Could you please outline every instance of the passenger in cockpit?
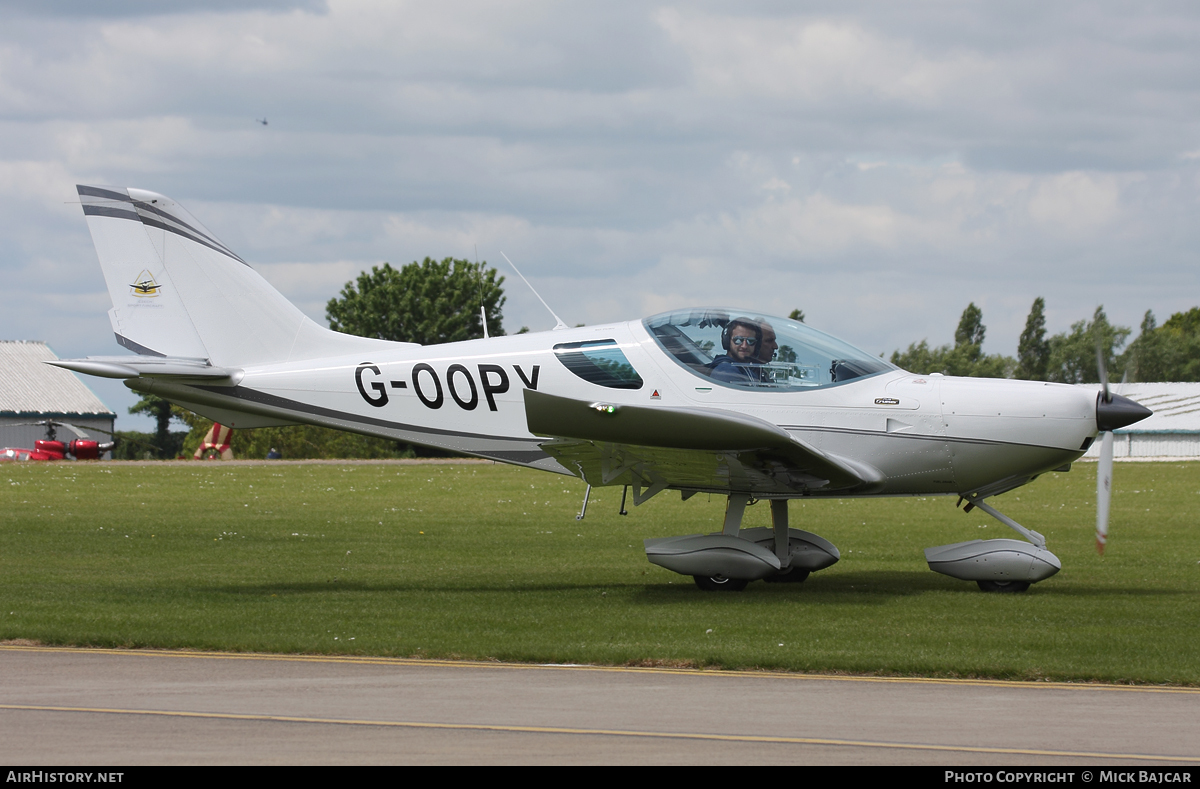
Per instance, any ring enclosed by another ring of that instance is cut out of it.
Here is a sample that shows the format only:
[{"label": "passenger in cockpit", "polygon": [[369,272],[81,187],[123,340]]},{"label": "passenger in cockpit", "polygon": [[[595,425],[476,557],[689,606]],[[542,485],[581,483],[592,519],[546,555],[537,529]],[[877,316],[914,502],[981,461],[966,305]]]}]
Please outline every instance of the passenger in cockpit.
[{"label": "passenger in cockpit", "polygon": [[772,362],[778,350],[777,335],[771,324],[762,318],[755,318],[755,322],[760,326],[761,332],[761,339],[756,350],[755,356],[759,362],[765,365]]},{"label": "passenger in cockpit", "polygon": [[722,348],[727,352],[713,360],[711,377],[716,380],[733,383],[756,383],[760,380],[759,369],[762,363],[758,357],[759,347],[763,340],[763,330],[759,323],[749,318],[740,317],[732,320],[725,326],[721,336]]}]

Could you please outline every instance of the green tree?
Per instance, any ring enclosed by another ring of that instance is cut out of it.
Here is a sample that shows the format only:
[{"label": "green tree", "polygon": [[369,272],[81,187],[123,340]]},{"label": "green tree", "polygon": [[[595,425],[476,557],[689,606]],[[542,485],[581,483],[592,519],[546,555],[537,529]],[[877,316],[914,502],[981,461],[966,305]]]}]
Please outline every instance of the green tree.
[{"label": "green tree", "polygon": [[1123,370],[1115,369],[1121,366],[1117,353],[1131,332],[1130,328],[1110,325],[1101,305],[1096,308],[1092,321],[1080,321],[1072,325],[1070,332],[1055,335],[1051,338],[1047,365],[1046,380],[1071,384],[1100,382],[1097,364],[1097,347],[1099,347],[1109,373],[1110,381],[1121,379]]},{"label": "green tree", "polygon": [[950,351],[950,346],[942,346],[938,348],[930,348],[927,341],[923,339],[918,343],[912,343],[903,353],[898,350],[894,351],[890,359],[892,363],[903,369],[922,374],[926,374],[934,372],[945,372],[945,355]]},{"label": "green tree", "polygon": [[1174,314],[1161,327],[1157,327],[1153,312],[1147,311],[1141,325],[1141,331],[1118,363],[1128,367],[1132,379],[1139,381],[1200,381],[1200,307],[1195,307],[1188,311]]},{"label": "green tree", "polygon": [[1123,369],[1128,369],[1131,380],[1144,381],[1153,381],[1168,380],[1166,370],[1169,365],[1167,336],[1157,328],[1157,322],[1152,310],[1147,310],[1141,323],[1139,335],[1129,346],[1119,363]]},{"label": "green tree", "polygon": [[789,319],[794,320],[801,323],[805,323],[805,314],[802,310],[798,309],[794,309],[789,315]]},{"label": "green tree", "polygon": [[398,270],[385,263],[361,274],[342,288],[340,295],[327,303],[326,316],[332,329],[346,333],[400,342],[413,342],[425,345],[439,344],[483,337],[483,325],[480,313],[481,304],[486,308],[489,336],[502,335],[503,278],[493,269],[465,260],[446,258],[439,262],[427,257],[423,261],[411,263]]},{"label": "green tree", "polygon": [[981,348],[985,337],[986,329],[982,322],[982,311],[972,301],[964,311],[955,333],[955,346],[960,347],[966,345],[972,345]]},{"label": "green tree", "polygon": [[964,311],[955,333],[955,345],[930,348],[926,340],[913,344],[903,353],[897,350],[891,357],[892,363],[904,369],[923,374],[939,372],[947,375],[996,378],[1011,377],[1016,364],[1012,358],[999,355],[986,356],[982,352],[982,343],[987,330],[982,321],[982,311],[972,301]]},{"label": "green tree", "polygon": [[[167,459],[174,458],[180,449],[182,433],[172,433],[170,426],[171,419],[175,416],[174,408],[170,402],[152,394],[142,396],[138,403],[128,409],[130,414],[143,414],[153,417],[156,423],[156,430],[150,440],[157,449],[154,453],[158,459]],[[146,451],[151,451],[143,444],[134,444],[128,450],[130,457],[139,457]]]},{"label": "green tree", "polygon": [[1050,348],[1050,342],[1046,339],[1045,318],[1045,303],[1043,297],[1037,297],[1033,303],[1024,330],[1021,335],[1018,346],[1016,377],[1029,380],[1045,380]]},{"label": "green tree", "polygon": [[1194,307],[1186,312],[1175,313],[1164,323],[1163,328],[1182,334],[1191,335],[1195,335],[1200,334],[1200,307]]},{"label": "green tree", "polygon": [[1186,312],[1175,313],[1164,323],[1160,330],[1167,336],[1166,343],[1170,349],[1167,364],[1164,370],[1165,377],[1159,380],[1180,381],[1200,381],[1200,307],[1194,307]]}]

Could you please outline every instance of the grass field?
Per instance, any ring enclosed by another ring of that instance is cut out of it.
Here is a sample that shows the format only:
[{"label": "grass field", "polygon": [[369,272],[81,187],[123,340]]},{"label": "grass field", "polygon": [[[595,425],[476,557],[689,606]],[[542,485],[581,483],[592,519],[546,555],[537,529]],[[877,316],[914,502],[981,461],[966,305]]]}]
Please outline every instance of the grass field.
[{"label": "grass field", "polygon": [[[953,498],[793,502],[792,525],[819,533],[839,546],[843,560],[799,585],[754,583],[741,593],[702,593],[687,579],[647,563],[642,538],[719,530],[724,500],[665,493],[619,517],[620,488],[595,490],[586,520],[575,521],[584,486],[572,478],[494,465],[127,464],[62,462],[0,466],[0,638],[59,644],[471,658],[513,661],[686,665],[933,676],[1200,684],[1200,539],[1194,509],[1200,501],[1200,463],[1118,463],[1109,550],[1098,558],[1093,543],[1095,465],[1085,463],[993,500],[1004,513],[1043,533],[1065,569],[1023,595],[995,595],[927,570],[922,548],[970,539],[1014,536],[983,513],[955,510]],[[746,525],[770,525],[765,502],[748,510]]]}]

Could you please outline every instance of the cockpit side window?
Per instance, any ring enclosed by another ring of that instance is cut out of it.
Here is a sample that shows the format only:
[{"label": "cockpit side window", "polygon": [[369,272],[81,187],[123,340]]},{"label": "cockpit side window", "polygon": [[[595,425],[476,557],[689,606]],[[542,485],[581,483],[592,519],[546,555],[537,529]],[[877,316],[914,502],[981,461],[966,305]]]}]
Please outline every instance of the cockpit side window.
[{"label": "cockpit side window", "polygon": [[696,372],[706,376],[711,374],[712,357],[711,353],[713,345],[711,341],[702,341],[699,345],[695,342],[677,326],[668,323],[652,328],[651,331],[662,347],[674,356],[676,360],[692,369]]},{"label": "cockpit side window", "polygon": [[654,316],[643,323],[661,348],[675,361],[692,372],[724,386],[779,391],[803,391],[842,383],[897,368],[887,362],[796,321],[725,308],[707,308]]},{"label": "cockpit side window", "polygon": [[553,349],[559,361],[573,374],[591,383],[608,388],[637,390],[643,386],[643,380],[627,359],[614,339],[556,344]]}]

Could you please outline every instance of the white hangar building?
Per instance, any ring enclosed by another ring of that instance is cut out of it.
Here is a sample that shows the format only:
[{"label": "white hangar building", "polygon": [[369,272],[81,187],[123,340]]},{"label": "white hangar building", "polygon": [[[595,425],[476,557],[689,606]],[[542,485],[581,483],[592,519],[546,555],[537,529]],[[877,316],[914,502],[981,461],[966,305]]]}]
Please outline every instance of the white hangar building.
[{"label": "white hangar building", "polygon": [[[34,448],[34,441],[47,438],[46,427],[21,424],[49,419],[71,423],[83,429],[90,439],[103,443],[109,441],[117,415],[71,372],[42,363],[59,358],[45,343],[36,341],[0,341],[0,447]],[[68,441],[79,437],[67,428],[58,428],[58,439]]]},{"label": "white hangar building", "polygon": [[[1200,383],[1194,382],[1177,383],[1132,383],[1111,385],[1110,389],[1145,406],[1154,412],[1151,417],[1122,429],[1114,431],[1114,458],[1200,458]],[[1098,459],[1099,445],[1097,440],[1084,456]],[[1100,385],[1094,384],[1085,387],[1099,391]]]}]

